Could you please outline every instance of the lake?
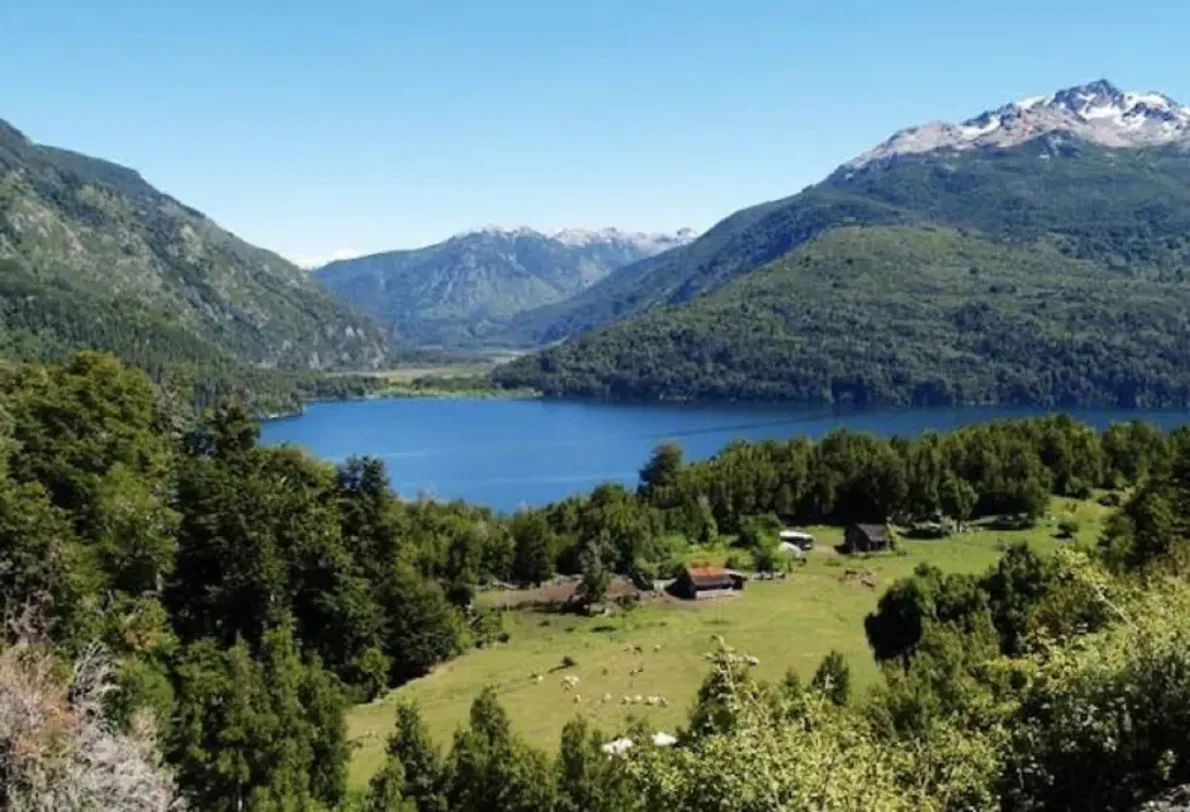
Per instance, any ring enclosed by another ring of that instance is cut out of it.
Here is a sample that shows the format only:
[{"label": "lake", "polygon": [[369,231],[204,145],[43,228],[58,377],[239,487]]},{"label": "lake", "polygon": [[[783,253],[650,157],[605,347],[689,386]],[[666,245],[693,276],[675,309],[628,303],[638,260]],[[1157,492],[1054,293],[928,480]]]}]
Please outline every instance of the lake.
[{"label": "lake", "polygon": [[[385,461],[395,490],[407,498],[424,494],[443,499],[461,498],[508,512],[522,504],[541,505],[612,480],[634,486],[638,471],[657,444],[667,439],[680,443],[689,459],[710,456],[734,439],[783,439],[804,434],[816,439],[840,426],[886,435],[914,436],[928,429],[945,430],[973,422],[1040,414],[1046,411],[991,406],[932,409],[844,410],[787,405],[636,405],[532,399],[397,399],[312,403],[303,415],[266,421],[261,428],[265,444],[294,444],[336,464],[353,455],[371,455]],[[1083,409],[1069,411],[1074,417],[1100,427],[1139,417],[1167,428],[1190,421],[1188,410],[1151,411]]]}]

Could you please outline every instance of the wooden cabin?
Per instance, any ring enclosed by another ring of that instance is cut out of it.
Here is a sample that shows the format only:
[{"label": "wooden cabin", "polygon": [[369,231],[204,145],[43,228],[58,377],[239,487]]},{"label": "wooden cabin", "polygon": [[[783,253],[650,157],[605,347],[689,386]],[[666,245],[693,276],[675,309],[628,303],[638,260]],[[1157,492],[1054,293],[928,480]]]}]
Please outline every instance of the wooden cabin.
[{"label": "wooden cabin", "polygon": [[846,528],[844,538],[844,549],[848,554],[873,552],[889,549],[893,546],[891,536],[886,526],[877,524],[851,524]]},{"label": "wooden cabin", "polygon": [[670,588],[676,596],[692,599],[708,598],[734,594],[744,588],[745,579],[742,574],[733,572],[720,567],[686,567]]}]

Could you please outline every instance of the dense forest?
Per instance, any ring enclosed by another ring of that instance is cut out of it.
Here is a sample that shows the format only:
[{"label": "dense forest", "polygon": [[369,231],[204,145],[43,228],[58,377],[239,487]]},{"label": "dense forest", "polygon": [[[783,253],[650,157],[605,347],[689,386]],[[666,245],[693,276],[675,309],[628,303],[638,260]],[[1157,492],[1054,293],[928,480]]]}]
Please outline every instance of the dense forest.
[{"label": "dense forest", "polygon": [[[1185,301],[1183,277],[1190,260],[1190,158],[1179,148],[1109,149],[1052,133],[1016,147],[901,156],[838,172],[793,197],[737,212],[689,245],[622,269],[568,302],[520,316],[507,338],[512,344],[571,340],[512,365],[499,380],[552,393],[652,399],[701,397],[842,402],[1185,403],[1188,360],[1182,347],[1186,327],[1173,303]],[[1036,348],[1025,338],[1036,333],[1043,339]]]},{"label": "dense forest", "polygon": [[1190,295],[1182,284],[1146,275],[1117,273],[1069,255],[1057,244],[1007,245],[972,232],[904,227],[854,226],[832,230],[780,260],[685,305],[657,310],[567,342],[541,355],[526,357],[496,372],[496,380],[505,386],[532,387],[553,395],[565,394],[628,399],[748,399],[829,403],[930,405],[991,402],[1055,406],[1106,404],[1126,406],[1184,405],[1190,401],[1190,357],[1185,352],[1190,325],[1186,318]]},{"label": "dense forest", "polygon": [[[821,440],[736,444],[709,460],[685,464],[676,446],[661,446],[643,467],[637,491],[610,485],[548,507],[504,516],[467,505],[398,501],[381,462],[361,457],[332,467],[291,448],[264,448],[243,407],[224,403],[193,423],[139,371],[101,354],[83,353],[59,365],[7,367],[0,376],[0,599],[7,624],[0,650],[0,807],[165,809],[177,798],[197,809],[539,810],[859,808],[906,809],[1125,809],[1166,787],[1190,781],[1190,640],[1185,542],[1190,520],[1190,431],[1160,432],[1144,423],[1117,425],[1101,433],[1064,417],[988,424],[906,441],[840,431]],[[777,686],[751,680],[746,652],[718,651],[677,747],[637,747],[617,758],[602,752],[602,734],[576,722],[567,728],[556,758],[516,739],[494,691],[481,694],[447,754],[436,750],[415,707],[401,709],[384,768],[361,797],[348,797],[343,708],[419,675],[472,645],[501,645],[501,615],[474,609],[473,591],[490,580],[537,582],[557,571],[581,573],[584,593],[595,602],[608,573],[657,574],[681,562],[679,547],[730,538],[762,568],[771,547],[772,516],[798,521],[970,521],[986,515],[1026,524],[1045,512],[1051,494],[1086,496],[1103,487],[1123,503],[1098,546],[1043,559],[1018,547],[983,577],[944,575],[927,567],[889,590],[865,626],[886,683],[868,698],[849,696],[846,663],[832,656],[805,683],[793,673]]]}]

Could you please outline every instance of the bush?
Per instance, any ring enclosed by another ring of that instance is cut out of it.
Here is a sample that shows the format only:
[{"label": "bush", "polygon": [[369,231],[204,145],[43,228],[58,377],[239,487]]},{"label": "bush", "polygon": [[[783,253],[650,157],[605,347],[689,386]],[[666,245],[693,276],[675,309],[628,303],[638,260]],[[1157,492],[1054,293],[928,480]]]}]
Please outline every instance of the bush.
[{"label": "bush", "polygon": [[573,657],[569,655],[565,655],[561,661],[561,668],[566,669],[575,667],[578,665],[577,661]]},{"label": "bush", "polygon": [[1074,538],[1078,533],[1080,529],[1080,523],[1074,516],[1065,516],[1059,521],[1058,528],[1058,537],[1068,539]]},{"label": "bush", "polygon": [[746,570],[751,569],[753,565],[752,556],[746,553],[735,551],[728,555],[725,561],[725,568],[736,570]]}]

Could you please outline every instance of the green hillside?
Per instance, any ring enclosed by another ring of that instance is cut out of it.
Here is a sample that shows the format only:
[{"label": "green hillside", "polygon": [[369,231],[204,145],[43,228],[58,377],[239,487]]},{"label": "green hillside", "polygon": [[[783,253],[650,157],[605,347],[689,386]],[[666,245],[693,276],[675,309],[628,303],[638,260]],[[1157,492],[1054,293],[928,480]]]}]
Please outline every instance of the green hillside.
[{"label": "green hillside", "polygon": [[293,393],[294,380],[312,381],[312,371],[377,366],[387,357],[388,346],[377,326],[327,295],[297,267],[276,255],[243,242],[199,213],[151,187],[132,169],[67,151],[34,144],[7,124],[0,126],[0,353],[23,360],[48,360],[80,348],[108,349],[162,377],[167,371],[194,379],[206,390],[260,387]]},{"label": "green hillside", "polygon": [[826,402],[895,403],[1009,402],[1064,405],[1093,402],[1154,405],[1190,402],[1190,316],[1190,291],[1183,285],[1120,272],[1064,255],[1051,240],[1017,247],[948,229],[851,226],[833,230],[775,263],[682,307],[668,307],[609,327],[501,369],[496,376],[504,385],[535,386],[546,392],[633,398],[789,399]]},{"label": "green hillside", "polygon": [[732,215],[691,245],[616,272],[557,311],[535,311],[520,321],[527,338],[555,339],[624,319],[500,372],[499,381],[553,393],[642,398],[788,398],[820,401],[1090,403],[1184,403],[1190,354],[1178,348],[1186,333],[1180,310],[1188,299],[1182,283],[1190,261],[1190,154],[1176,148],[1112,150],[1053,133],[1015,148],[896,158],[838,172],[797,196]]}]

